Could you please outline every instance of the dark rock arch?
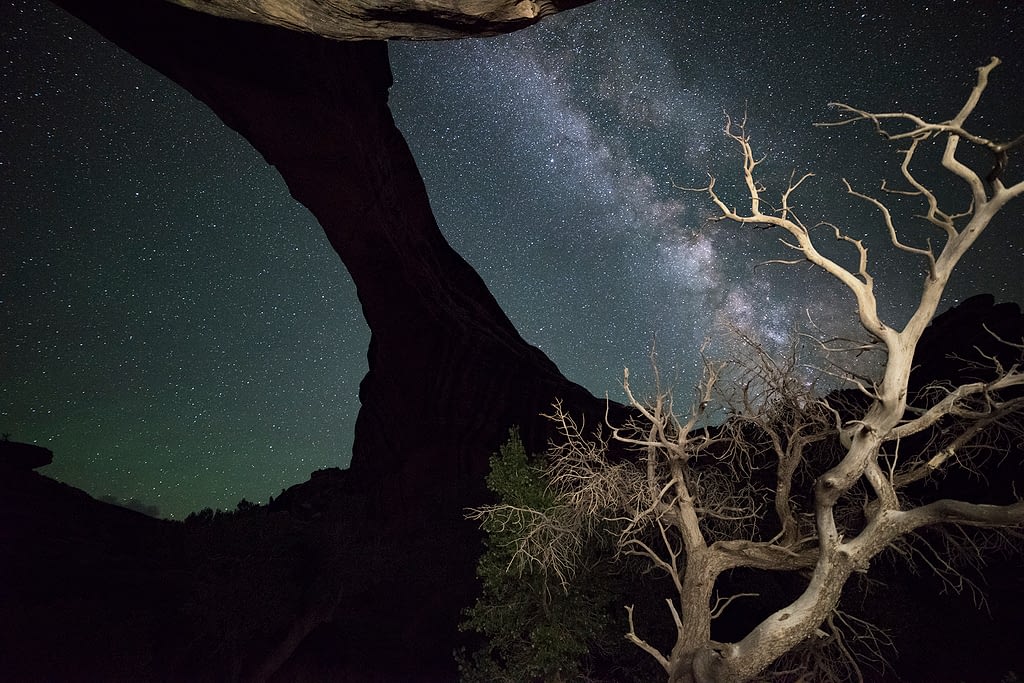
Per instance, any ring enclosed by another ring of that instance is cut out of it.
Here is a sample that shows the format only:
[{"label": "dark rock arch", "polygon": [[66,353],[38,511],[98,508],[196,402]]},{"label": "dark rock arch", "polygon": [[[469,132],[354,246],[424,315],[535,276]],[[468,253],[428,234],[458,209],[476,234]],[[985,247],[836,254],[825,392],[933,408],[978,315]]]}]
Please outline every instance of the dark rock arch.
[{"label": "dark rock arch", "polygon": [[353,278],[371,334],[368,375],[362,381],[351,468],[304,484],[275,501],[281,510],[310,490],[324,503],[314,511],[306,501],[302,514],[337,519],[339,554],[324,565],[340,577],[325,584],[328,602],[313,600],[278,647],[243,666],[257,680],[283,667],[295,674],[328,656],[325,670],[354,679],[432,680],[454,676],[452,652],[460,610],[473,598],[473,563],[479,549],[476,529],[463,519],[464,508],[484,500],[488,457],[516,424],[530,448],[542,448],[550,433],[542,414],[557,397],[593,422],[604,418],[606,403],[565,378],[543,353],[523,340],[474,270],[449,246],[436,225],[416,164],[387,107],[391,78],[386,42],[343,42],[260,24],[234,21],[186,10],[161,0],[55,0],[119,46],[181,85],[241,134],[281,173],[293,196],[313,213]]}]

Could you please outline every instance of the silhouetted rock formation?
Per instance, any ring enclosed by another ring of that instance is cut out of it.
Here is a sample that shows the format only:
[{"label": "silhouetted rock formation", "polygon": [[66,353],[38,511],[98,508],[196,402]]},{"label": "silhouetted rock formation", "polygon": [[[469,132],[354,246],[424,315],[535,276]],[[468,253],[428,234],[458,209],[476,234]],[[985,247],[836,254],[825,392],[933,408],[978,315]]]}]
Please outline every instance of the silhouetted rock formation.
[{"label": "silhouetted rock formation", "polygon": [[[512,424],[520,424],[528,445],[544,445],[537,416],[558,396],[573,405],[603,412],[603,403],[564,378],[547,356],[523,341],[475,271],[447,244],[437,226],[412,156],[386,106],[391,78],[385,42],[341,42],[255,24],[231,21],[181,9],[160,0],[122,0],[98,4],[79,0],[60,0],[59,4],[79,15],[121,46],[184,86],[251,142],[282,175],[293,195],[315,215],[353,278],[371,333],[368,374],[362,383],[351,474],[390,492],[383,497],[406,502],[380,511],[387,517],[402,517],[415,508],[417,499],[441,497],[461,503],[481,490],[488,457]],[[440,487],[423,487],[424,477]]]},{"label": "silhouetted rock formation", "polygon": [[[453,680],[454,618],[475,595],[471,571],[478,554],[473,535],[455,521],[384,526],[377,517],[381,494],[352,472],[328,468],[285,491],[268,507],[245,506],[230,514],[206,510],[181,524],[159,520],[95,500],[81,491],[26,470],[11,469],[0,480],[0,679],[7,681],[189,681],[262,680],[399,681]],[[969,595],[943,595],[941,582],[927,571],[912,577],[906,566],[879,558],[868,576],[874,583],[864,596],[852,585],[856,613],[890,627],[901,652],[894,671],[905,681],[1002,680],[1006,672],[1024,670],[1024,654],[1012,645],[1024,626],[1019,556],[992,554],[984,574],[993,617],[975,608]],[[975,336],[968,324],[1003,330],[1009,340],[1024,335],[1024,322],[1016,305],[992,305],[990,298],[980,296],[941,316],[923,340],[923,349],[955,348]],[[990,481],[947,477],[930,497],[945,495],[950,487],[973,498],[983,489],[1022,478],[1022,443],[985,472]],[[927,381],[943,380],[960,372],[959,360],[932,362]],[[744,583],[746,590],[785,591],[795,587],[761,575],[768,585]],[[420,503],[424,515],[439,511]],[[655,593],[640,597],[660,603]]]},{"label": "silhouetted rock formation", "polygon": [[182,525],[152,518],[121,507],[97,501],[84,492],[31,471],[12,470],[0,473],[0,681],[138,681],[165,635],[168,618],[179,606],[183,573],[173,571],[171,559],[181,555]]},{"label": "silhouetted rock formation", "polygon": [[991,294],[980,294],[967,299],[934,318],[916,351],[909,389],[913,395],[927,385],[938,380],[962,383],[993,379],[991,358],[998,358],[1004,367],[1008,368],[1014,363],[1017,350],[1003,342],[1020,343],[1024,334],[1024,314],[1016,302],[997,303]]},{"label": "silhouetted rock formation", "polygon": [[36,445],[11,441],[5,438],[0,441],[0,473],[5,469],[31,470],[50,464],[53,459],[53,453],[48,449]]},{"label": "silhouetted rock formation", "polygon": [[349,40],[373,39],[380,40],[399,38],[425,40],[501,34],[528,26],[551,14],[587,3],[592,0],[435,0],[429,3],[408,0],[169,0],[174,3],[196,10],[228,18],[252,21],[304,31],[331,38]]},{"label": "silhouetted rock formation", "polygon": [[[370,329],[369,372],[362,382],[351,469],[330,478],[335,502],[331,514],[342,517],[361,534],[346,540],[358,557],[372,551],[373,563],[344,586],[330,639],[344,649],[330,666],[348,668],[358,680],[372,671],[401,680],[449,678],[454,674],[451,651],[461,607],[469,602],[474,588],[473,559],[478,551],[478,531],[462,518],[465,507],[482,502],[488,459],[513,425],[520,425],[525,444],[537,450],[546,442],[550,425],[538,416],[560,397],[572,411],[591,414],[591,424],[603,417],[606,403],[564,378],[548,357],[522,339],[473,269],[447,244],[436,225],[420,174],[386,106],[391,77],[385,42],[346,43],[252,23],[236,22],[186,10],[159,0],[58,0],[57,4],[78,15],[123,48],[185,87],[249,140],[280,172],[294,196],[316,216],[353,278]],[[320,606],[316,614],[325,620],[331,613]]]}]

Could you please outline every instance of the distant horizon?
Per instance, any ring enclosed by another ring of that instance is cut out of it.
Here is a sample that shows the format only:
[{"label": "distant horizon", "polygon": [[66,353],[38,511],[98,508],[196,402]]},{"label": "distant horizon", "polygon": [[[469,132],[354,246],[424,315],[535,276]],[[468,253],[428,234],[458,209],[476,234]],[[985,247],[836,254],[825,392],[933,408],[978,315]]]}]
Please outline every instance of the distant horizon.
[{"label": "distant horizon", "polygon": [[[235,504],[224,507],[209,505],[203,505],[178,516],[165,514],[157,506],[135,498],[122,499],[108,494],[96,494],[66,482],[62,482],[87,494],[96,501],[121,507],[155,519],[180,522],[184,522],[190,517],[209,509],[216,513],[231,513],[237,511],[242,502],[261,507],[269,505],[278,497],[290,488],[310,481],[317,472],[333,469],[348,469],[328,466],[311,471],[306,478],[286,485],[276,494],[268,494],[267,499],[242,497]],[[1024,304],[1013,301],[1001,301],[989,293],[974,294],[970,299],[979,299],[985,297],[992,297],[993,305],[1016,304],[1018,312],[1024,312]],[[45,471],[49,465],[33,467],[32,470],[55,481],[61,480],[50,476]],[[11,438],[11,434],[3,433],[4,441],[41,446],[40,444],[19,441]],[[937,318],[966,302],[957,302],[938,312]],[[57,461],[58,455],[54,452],[52,460]]]}]

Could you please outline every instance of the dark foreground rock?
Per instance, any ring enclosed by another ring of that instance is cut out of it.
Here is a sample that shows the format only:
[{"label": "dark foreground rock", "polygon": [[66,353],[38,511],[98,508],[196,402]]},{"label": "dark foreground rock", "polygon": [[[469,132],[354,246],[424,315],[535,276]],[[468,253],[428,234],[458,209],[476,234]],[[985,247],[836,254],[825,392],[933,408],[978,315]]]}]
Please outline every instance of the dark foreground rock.
[{"label": "dark foreground rock", "polygon": [[[471,603],[476,589],[471,574],[479,549],[473,530],[462,524],[457,511],[444,519],[442,507],[422,502],[405,513],[408,519],[417,511],[435,517],[400,524],[379,513],[384,504],[403,504],[352,472],[332,468],[315,473],[310,480],[287,489],[267,506],[242,505],[234,512],[202,511],[182,523],[164,521],[93,499],[83,492],[28,470],[9,470],[0,484],[0,681],[447,681],[456,679],[451,652],[460,640],[455,626],[460,608]],[[867,582],[850,585],[851,611],[889,630],[900,652],[888,674],[868,671],[868,681],[1006,681],[1011,672],[1024,670],[1024,655],[1013,644],[1024,627],[1020,555],[989,548],[989,565],[981,571],[965,565],[968,577],[983,580],[989,611],[975,607],[970,593],[955,595],[926,570],[914,575],[906,564],[890,557],[873,562]],[[941,490],[984,500],[985,492],[1021,478],[1021,443],[986,471],[987,481],[957,475],[941,482]],[[1008,334],[1024,332],[1024,320],[1016,307],[994,306],[983,296],[940,318],[937,330],[971,319]],[[728,578],[741,588],[768,595],[800,588],[784,577],[775,582],[764,576]],[[645,614],[662,614],[661,589],[633,597],[652,604]],[[921,383],[955,375],[957,366],[947,362]]]},{"label": "dark foreground rock", "polygon": [[53,453],[48,449],[36,445],[11,441],[5,438],[0,441],[0,472],[11,469],[22,470],[36,469],[50,464],[53,459]]}]

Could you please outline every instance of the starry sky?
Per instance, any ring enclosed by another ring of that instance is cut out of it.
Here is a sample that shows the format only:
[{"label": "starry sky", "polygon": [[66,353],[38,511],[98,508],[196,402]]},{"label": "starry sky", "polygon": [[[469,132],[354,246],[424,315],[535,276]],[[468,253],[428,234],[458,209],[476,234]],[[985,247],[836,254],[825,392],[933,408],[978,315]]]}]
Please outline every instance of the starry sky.
[{"label": "starry sky", "polygon": [[[778,193],[793,170],[818,173],[797,198],[806,221],[831,220],[869,243],[885,322],[902,323],[915,296],[919,264],[886,251],[876,212],[842,194],[840,176],[866,191],[896,176],[898,157],[867,128],[813,128],[836,115],[825,104],[837,100],[871,109],[913,111],[927,118],[948,118],[958,111],[979,67],[994,53],[1004,59],[974,120],[979,132],[999,139],[1024,130],[1024,6],[1014,0],[916,3],[912,12],[888,1],[675,3],[656,0],[600,0],[509,36],[440,43],[392,43],[392,110],[418,161],[442,232],[482,276],[523,336],[546,352],[567,376],[599,395],[619,396],[622,366],[643,370],[653,343],[664,374],[684,389],[696,381],[697,349],[710,336],[712,351],[729,352],[721,329],[731,324],[783,349],[810,316],[825,334],[853,332],[853,304],[840,288],[807,268],[755,267],[786,253],[770,233],[707,223],[707,198],[672,187],[702,185],[713,171],[726,198],[739,203],[736,148],[721,136],[724,110],[747,119],[767,186]],[[0,432],[53,449],[56,461],[41,472],[100,496],[143,503],[177,519],[204,506],[231,508],[242,498],[261,502],[317,469],[348,464],[368,336],[350,279],[315,222],[258,154],[188,94],[44,1],[13,0],[0,6]],[[1024,303],[1024,203],[1009,207],[963,264],[945,306],[981,291]],[[929,233],[906,219],[920,208],[903,199],[892,208],[912,241]],[[956,206],[965,206],[962,190],[939,173],[925,176]]]}]

